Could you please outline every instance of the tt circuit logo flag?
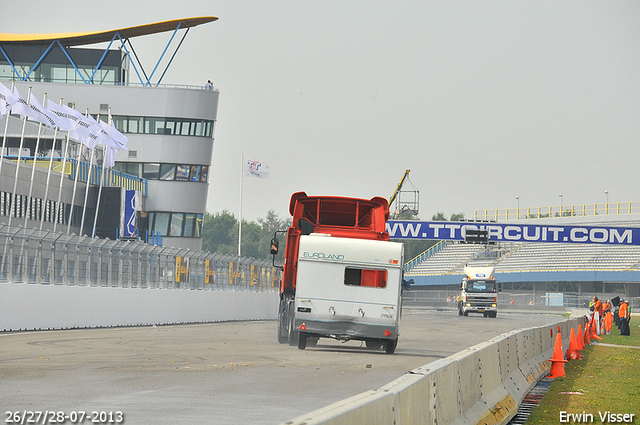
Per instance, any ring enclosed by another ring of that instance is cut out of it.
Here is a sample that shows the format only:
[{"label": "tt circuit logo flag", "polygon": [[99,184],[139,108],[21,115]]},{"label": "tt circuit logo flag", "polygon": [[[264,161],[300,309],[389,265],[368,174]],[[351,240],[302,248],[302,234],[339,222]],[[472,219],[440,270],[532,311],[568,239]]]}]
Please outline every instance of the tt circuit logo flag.
[{"label": "tt circuit logo flag", "polygon": [[263,179],[269,178],[269,167],[266,163],[258,161],[253,160],[243,156],[243,172],[244,176],[254,176]]}]

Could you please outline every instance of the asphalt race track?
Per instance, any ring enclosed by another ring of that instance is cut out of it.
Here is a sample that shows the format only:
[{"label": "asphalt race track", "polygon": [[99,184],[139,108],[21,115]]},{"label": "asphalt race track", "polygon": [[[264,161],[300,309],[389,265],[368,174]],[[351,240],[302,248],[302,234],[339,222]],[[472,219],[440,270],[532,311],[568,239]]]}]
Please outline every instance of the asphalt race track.
[{"label": "asphalt race track", "polygon": [[500,312],[495,319],[474,315],[459,317],[457,312],[415,308],[404,310],[399,344],[394,355],[368,350],[359,342],[342,343],[322,338],[316,347],[303,350],[277,343],[275,322],[231,322],[193,325],[0,333],[0,405],[4,424],[11,411],[29,412],[48,411],[99,413],[122,412],[127,425],[196,423],[219,424],[278,424],[350,396],[385,385],[412,369],[447,356],[510,330],[553,323],[563,319],[558,315],[535,313]]}]

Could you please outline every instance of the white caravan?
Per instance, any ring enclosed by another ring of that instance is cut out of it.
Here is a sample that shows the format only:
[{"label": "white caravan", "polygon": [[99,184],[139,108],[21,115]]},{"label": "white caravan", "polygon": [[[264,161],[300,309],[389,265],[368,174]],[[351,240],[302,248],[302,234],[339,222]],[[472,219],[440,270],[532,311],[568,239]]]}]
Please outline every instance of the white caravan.
[{"label": "white caravan", "polygon": [[369,348],[384,348],[388,354],[392,354],[396,347],[399,333],[401,310],[401,287],[403,267],[403,244],[394,242],[334,237],[324,234],[312,234],[301,237],[298,255],[294,327],[299,332],[298,347],[303,350],[307,345],[315,344],[320,336],[344,341],[363,340]]}]

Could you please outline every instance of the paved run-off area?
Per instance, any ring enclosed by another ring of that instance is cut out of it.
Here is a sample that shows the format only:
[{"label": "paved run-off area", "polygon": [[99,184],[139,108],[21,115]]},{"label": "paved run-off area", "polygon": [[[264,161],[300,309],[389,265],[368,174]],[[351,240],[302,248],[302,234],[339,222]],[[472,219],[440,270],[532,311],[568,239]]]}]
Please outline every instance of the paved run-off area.
[{"label": "paved run-off area", "polygon": [[545,314],[499,313],[496,319],[473,315],[461,317],[454,311],[438,311],[431,309],[404,309],[398,349],[394,355],[368,350],[359,342],[342,343],[322,338],[316,347],[303,350],[277,343],[275,322],[231,322],[195,325],[0,333],[0,410],[6,420],[8,411],[123,412],[127,425],[193,423],[226,424],[277,424],[350,396],[385,385],[410,370],[459,351],[510,330],[562,321],[562,316]]}]

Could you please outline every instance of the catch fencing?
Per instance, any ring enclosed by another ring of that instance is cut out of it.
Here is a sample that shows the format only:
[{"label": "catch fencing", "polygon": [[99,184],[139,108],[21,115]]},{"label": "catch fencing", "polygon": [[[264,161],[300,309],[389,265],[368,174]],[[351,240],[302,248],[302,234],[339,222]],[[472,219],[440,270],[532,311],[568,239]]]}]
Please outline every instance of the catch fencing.
[{"label": "catch fencing", "polygon": [[22,283],[52,285],[163,289],[222,290],[277,293],[281,270],[274,268],[270,261],[170,247],[161,247],[133,241],[101,239],[15,227],[0,224],[0,283]]},{"label": "catch fencing", "polygon": [[[552,292],[502,291],[497,296],[499,309],[531,310],[552,309],[556,308],[561,310],[570,309],[583,310],[587,314],[593,295],[597,295],[602,301],[609,300],[617,296],[624,298],[628,301],[632,311],[640,310],[640,297],[633,297],[625,296],[624,292],[616,293],[597,293],[581,294],[570,292]],[[412,289],[403,292],[403,303],[407,306],[427,306],[440,308],[457,309],[456,297],[461,293],[459,289],[450,288],[441,290],[423,289]]]}]

